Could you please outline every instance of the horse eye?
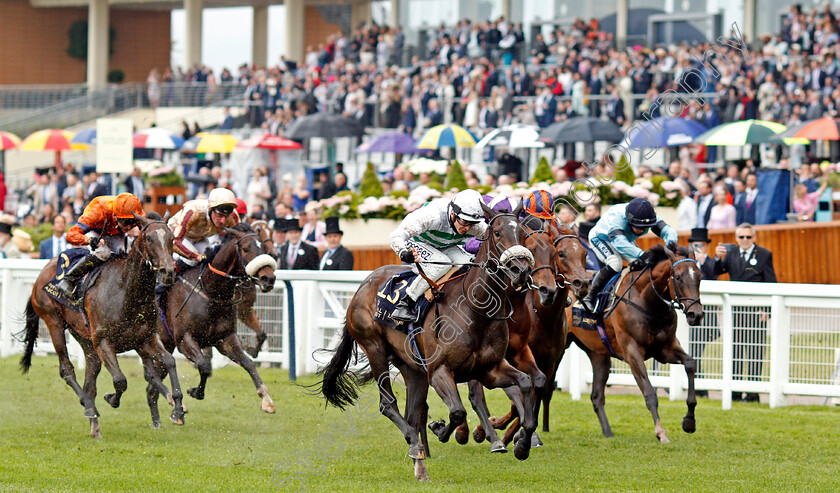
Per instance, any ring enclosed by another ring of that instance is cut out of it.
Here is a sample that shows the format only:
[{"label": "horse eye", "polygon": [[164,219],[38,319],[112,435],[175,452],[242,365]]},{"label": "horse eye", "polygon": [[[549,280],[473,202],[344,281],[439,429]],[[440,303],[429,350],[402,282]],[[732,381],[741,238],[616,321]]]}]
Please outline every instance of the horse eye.
[{"label": "horse eye", "polygon": [[675,279],[676,281],[680,281],[681,280],[681,276],[679,275],[675,275]]},{"label": "horse eye", "polygon": [[565,258],[565,256],[566,256],[564,252],[559,252],[558,255],[559,258]]},{"label": "horse eye", "polygon": [[497,238],[501,236],[500,235],[499,231],[495,230],[494,232],[494,236]]}]

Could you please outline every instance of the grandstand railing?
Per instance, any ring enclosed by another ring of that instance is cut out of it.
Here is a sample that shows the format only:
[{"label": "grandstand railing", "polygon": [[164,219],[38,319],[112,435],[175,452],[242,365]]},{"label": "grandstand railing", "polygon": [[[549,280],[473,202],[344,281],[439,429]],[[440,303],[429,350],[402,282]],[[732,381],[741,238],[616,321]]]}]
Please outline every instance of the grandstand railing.
[{"label": "grandstand railing", "polygon": [[[684,349],[692,351],[699,364],[696,382],[697,389],[722,391],[722,408],[731,409],[731,391],[768,393],[770,408],[786,405],[790,395],[840,397],[840,286],[747,283],[703,280],[700,291],[706,316],[701,327],[690,328],[680,313],[677,335]],[[279,363],[299,374],[313,374],[331,358],[324,350],[334,348],[340,339],[347,305],[369,272],[276,271],[278,283],[272,293],[259,293],[255,307],[268,338],[256,362]],[[23,347],[15,337],[23,328],[22,314],[33,283],[46,261],[2,260],[0,266],[2,324],[0,328],[0,357],[18,354]],[[561,387],[570,391],[573,399],[581,399],[592,381],[591,368],[584,353],[573,345],[567,353],[558,372],[557,381]],[[688,379],[681,365],[658,364],[649,359],[647,365],[652,385],[669,389],[671,400],[685,399]],[[637,386],[626,363],[614,360],[608,384]],[[48,335],[43,330],[36,351],[41,354],[53,352]],[[254,344],[253,333],[240,322],[237,330],[245,345]],[[284,281],[289,281],[293,291],[294,316],[291,320]],[[745,367],[761,365],[754,377],[733,369],[737,361]],[[70,351],[78,363],[83,364],[80,349]],[[214,362],[217,366],[227,360],[218,355]],[[736,349],[736,337],[744,341]],[[291,338],[296,339],[292,349]]]}]

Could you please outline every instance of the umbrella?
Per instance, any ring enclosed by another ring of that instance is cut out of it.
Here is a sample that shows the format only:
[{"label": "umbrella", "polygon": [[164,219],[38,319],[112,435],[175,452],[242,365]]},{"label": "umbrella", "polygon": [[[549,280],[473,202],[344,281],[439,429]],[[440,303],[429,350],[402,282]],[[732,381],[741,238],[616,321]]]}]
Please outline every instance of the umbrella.
[{"label": "umbrella", "polygon": [[184,143],[184,139],[167,130],[157,127],[153,127],[135,133],[133,137],[133,148],[156,149],[179,149]]},{"label": "umbrella", "polygon": [[624,136],[619,126],[613,122],[593,117],[574,117],[561,122],[555,123],[540,131],[540,140],[552,144],[557,144],[600,141],[619,142]]},{"label": "umbrella", "polygon": [[779,133],[776,139],[802,138],[814,140],[840,140],[840,121],[828,117],[807,121],[789,128],[783,132]]},{"label": "umbrella", "polygon": [[235,148],[246,149],[259,148],[271,150],[290,150],[301,149],[302,145],[300,143],[271,134],[263,134],[245,139],[239,142]]},{"label": "umbrella", "polygon": [[15,135],[7,132],[0,132],[0,174],[5,173],[5,151],[8,149],[12,149],[16,147],[21,144],[21,139]]},{"label": "umbrella", "polygon": [[55,163],[56,167],[61,167],[61,151],[85,149],[88,147],[84,144],[74,144],[70,142],[75,135],[70,131],[55,129],[48,129],[35,132],[22,141],[20,145],[20,150],[31,151],[55,151]]},{"label": "umbrella", "polygon": [[427,149],[417,149],[415,139],[408,134],[401,132],[388,132],[377,136],[368,141],[363,143],[356,147],[355,153],[375,153],[413,154],[430,151]]},{"label": "umbrella", "polygon": [[423,136],[417,145],[417,148],[424,149],[438,149],[442,147],[474,147],[476,143],[475,137],[468,131],[462,127],[454,124],[445,124],[430,128]]},{"label": "umbrella", "polygon": [[422,173],[436,173],[442,175],[446,174],[449,161],[447,160],[434,160],[422,157],[404,162],[401,166],[416,175]]},{"label": "umbrella", "polygon": [[284,135],[291,139],[300,139],[316,137],[330,138],[360,136],[364,134],[364,128],[360,122],[354,118],[338,114],[326,113],[317,113],[300,117],[292,122]]},{"label": "umbrella", "polygon": [[541,148],[545,146],[544,142],[539,141],[539,132],[538,127],[529,125],[523,125],[515,124],[499,129],[495,129],[482,138],[475,146],[479,148],[501,146],[499,147],[522,148]]},{"label": "umbrella", "polygon": [[[758,120],[744,120],[720,125],[708,130],[696,138],[693,142],[710,146],[742,146],[752,144],[770,143],[772,138],[787,129],[784,125],[773,122]],[[803,139],[788,139],[786,143],[808,143]]]},{"label": "umbrella", "polygon": [[630,129],[624,139],[625,147],[632,147],[638,149],[644,149],[679,146],[692,143],[696,137],[706,131],[706,127],[697,121],[684,118],[677,118],[659,117],[652,120],[641,122]]},{"label": "umbrella", "polygon": [[83,130],[79,132],[71,139],[71,143],[75,143],[95,145],[96,143],[97,131],[95,127],[91,127]]},{"label": "umbrella", "polygon": [[200,133],[197,135],[199,139],[196,146],[195,152],[200,153],[205,153],[209,152],[218,153],[230,153],[239,141],[229,134],[218,134]]}]

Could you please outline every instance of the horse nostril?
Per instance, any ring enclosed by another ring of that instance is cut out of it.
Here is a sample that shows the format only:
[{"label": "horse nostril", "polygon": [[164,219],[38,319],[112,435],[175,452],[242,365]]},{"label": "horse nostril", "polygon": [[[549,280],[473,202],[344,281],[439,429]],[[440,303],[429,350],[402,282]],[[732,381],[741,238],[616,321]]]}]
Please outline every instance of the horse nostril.
[{"label": "horse nostril", "polygon": [[538,288],[539,293],[542,295],[547,295],[549,292],[548,288],[544,286],[542,286]]}]

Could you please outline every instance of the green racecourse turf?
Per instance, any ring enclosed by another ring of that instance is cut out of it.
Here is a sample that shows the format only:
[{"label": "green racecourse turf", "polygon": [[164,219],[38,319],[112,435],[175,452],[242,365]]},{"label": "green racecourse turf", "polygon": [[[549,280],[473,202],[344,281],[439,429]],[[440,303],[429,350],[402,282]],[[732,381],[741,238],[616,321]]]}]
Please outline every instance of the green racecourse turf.
[{"label": "green racecourse turf", "polygon": [[[556,392],[552,403],[551,432],[541,434],[546,446],[532,451],[529,461],[517,461],[512,453],[491,455],[485,444],[431,443],[433,458],[427,461],[431,484],[418,484],[414,479],[406,444],[393,424],[381,415],[371,420],[357,419],[358,437],[352,438],[330,428],[333,424],[347,426],[347,416],[289,383],[286,370],[260,369],[278,409],[275,416],[259,412],[259,400],[247,375],[237,366],[214,371],[203,402],[186,397],[188,411],[186,427],[176,427],[167,420],[169,406],[161,403],[163,423],[161,430],[151,430],[140,366],[136,359],[120,359],[130,385],[119,409],[111,409],[100,396],[113,390],[109,373],[101,371],[97,402],[103,439],[88,438],[89,425],[73,391],[59,378],[56,357],[36,357],[29,375],[19,375],[16,358],[0,359],[0,491],[293,491],[302,484],[296,479],[283,489],[272,482],[272,470],[278,480],[306,470],[303,466],[276,467],[310,451],[311,466],[322,474],[306,473],[308,492],[422,491],[717,491],[838,491],[840,487],[840,408],[798,406],[771,410],[765,405],[735,403],[733,411],[721,411],[719,401],[701,400],[697,408],[698,430],[693,436],[680,431],[686,404],[660,399],[660,412],[672,443],[663,446],[655,440],[651,418],[640,395],[607,395],[607,409],[616,437],[604,439],[588,399],[573,403],[568,394]],[[179,359],[183,388],[197,384],[197,372]],[[498,415],[508,408],[502,392],[489,392],[491,410]],[[440,399],[432,393],[430,417],[438,420],[447,415]],[[314,458],[316,442],[336,458],[331,461]],[[471,410],[468,415],[471,426],[477,422]],[[314,383],[316,378],[306,377],[300,383]]]}]

